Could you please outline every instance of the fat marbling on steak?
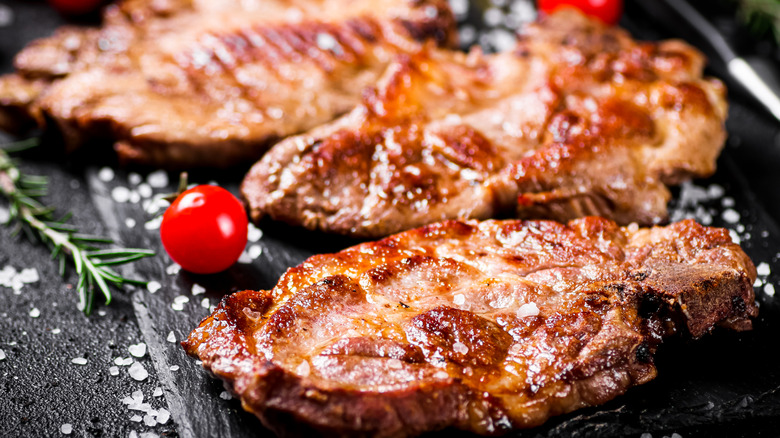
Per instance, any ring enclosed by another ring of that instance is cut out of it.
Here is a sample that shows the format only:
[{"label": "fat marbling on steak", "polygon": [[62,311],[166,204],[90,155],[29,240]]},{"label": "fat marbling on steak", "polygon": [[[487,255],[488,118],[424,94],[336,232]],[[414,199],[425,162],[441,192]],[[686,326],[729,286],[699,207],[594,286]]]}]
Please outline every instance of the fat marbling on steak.
[{"label": "fat marbling on steak", "polygon": [[188,353],[202,360],[204,366],[228,383],[247,409],[281,436],[311,436],[315,432],[330,436],[407,437],[449,426],[486,435],[539,425],[549,417],[607,401],[656,376],[653,356],[663,339],[674,334],[699,338],[717,325],[746,330],[757,312],[752,285],[756,275],[754,265],[724,229],[708,228],[689,220],[657,228],[620,227],[604,218],[590,217],[563,224],[550,221],[446,221],[349,248],[338,253],[314,256],[286,272],[272,291],[243,291],[229,296],[182,342]]},{"label": "fat marbling on steak", "polygon": [[68,150],[95,139],[114,142],[120,160],[168,168],[197,166],[220,167],[256,161],[273,141],[329,121],[358,105],[362,88],[374,84],[395,54],[418,51],[429,40],[448,47],[455,43],[454,20],[445,0],[126,0],[107,7],[101,28],[63,27],[51,37],[34,42],[14,58],[17,72],[0,78],[0,128],[18,129],[35,124],[61,133]]},{"label": "fat marbling on steak", "polygon": [[623,223],[655,224],[667,219],[668,184],[677,184],[686,179],[711,175],[724,142],[725,90],[718,80],[702,78],[704,58],[682,41],[636,43],[624,30],[606,27],[573,11],[562,11],[526,28],[513,51],[486,56],[475,50],[468,54],[438,50],[397,57],[376,87],[365,94],[363,104],[341,119],[275,145],[252,169],[241,188],[255,220],[268,217],[309,228],[375,238],[443,219],[495,217],[499,215],[566,220],[587,215],[601,215]]}]

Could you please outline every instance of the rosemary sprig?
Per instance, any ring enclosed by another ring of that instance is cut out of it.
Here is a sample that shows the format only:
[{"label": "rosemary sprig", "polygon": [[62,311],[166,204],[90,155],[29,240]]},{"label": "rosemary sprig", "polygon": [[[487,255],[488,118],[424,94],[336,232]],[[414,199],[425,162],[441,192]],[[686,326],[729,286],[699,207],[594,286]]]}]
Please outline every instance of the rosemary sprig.
[{"label": "rosemary sprig", "polygon": [[47,194],[48,180],[45,176],[24,175],[6,151],[16,151],[35,147],[38,143],[37,138],[0,147],[0,192],[8,199],[10,218],[6,225],[14,225],[13,235],[22,232],[32,241],[40,241],[47,245],[52,253],[52,259],[58,260],[60,274],[64,276],[68,257],[72,262],[78,276],[78,280],[76,289],[79,295],[79,309],[89,316],[93,307],[95,287],[104,295],[106,304],[110,304],[112,297],[109,285],[120,286],[127,283],[145,285],[146,282],[124,277],[110,267],[136,261],[142,258],[154,255],[154,251],[145,249],[123,248],[101,249],[98,245],[114,244],[112,240],[104,237],[80,233],[76,227],[67,223],[70,218],[69,214],[58,219],[54,218],[54,208],[43,204],[39,199]]}]

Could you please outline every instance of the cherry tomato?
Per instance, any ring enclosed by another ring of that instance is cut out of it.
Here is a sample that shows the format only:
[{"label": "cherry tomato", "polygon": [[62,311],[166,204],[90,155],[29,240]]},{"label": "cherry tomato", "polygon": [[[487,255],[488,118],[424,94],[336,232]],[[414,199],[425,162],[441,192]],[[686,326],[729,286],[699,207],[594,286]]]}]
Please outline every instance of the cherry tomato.
[{"label": "cherry tomato", "polygon": [[623,11],[623,0],[538,0],[537,5],[540,10],[547,13],[551,13],[562,7],[568,6],[577,8],[586,14],[597,18],[607,24],[613,24],[617,23],[621,16]]},{"label": "cherry tomato", "polygon": [[47,0],[49,4],[59,12],[66,15],[81,15],[86,14],[95,10],[103,4],[104,0]]},{"label": "cherry tomato", "polygon": [[200,185],[185,191],[177,197],[164,214],[160,230],[162,242],[170,257],[184,269],[193,273],[204,274],[220,272],[234,264],[246,246],[248,221],[243,205],[236,197],[221,187],[209,185]]}]

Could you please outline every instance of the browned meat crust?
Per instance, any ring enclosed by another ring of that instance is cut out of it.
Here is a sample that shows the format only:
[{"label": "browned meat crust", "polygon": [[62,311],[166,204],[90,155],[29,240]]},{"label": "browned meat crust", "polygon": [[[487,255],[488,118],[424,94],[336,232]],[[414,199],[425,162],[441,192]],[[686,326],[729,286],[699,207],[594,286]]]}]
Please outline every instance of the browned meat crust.
[{"label": "browned meat crust", "polygon": [[127,0],[107,8],[100,29],[63,28],[49,38],[34,42],[15,58],[17,73],[0,78],[0,129],[17,130],[32,122],[61,131],[68,150],[96,138],[115,142],[115,148],[122,161],[172,168],[197,166],[222,167],[257,160],[273,141],[329,121],[353,108],[359,101],[361,88],[374,84],[395,54],[418,51],[426,40],[450,47],[455,43],[454,20],[445,0],[273,0],[255,1],[225,0]]},{"label": "browned meat crust", "polygon": [[607,28],[572,11],[564,11],[528,28],[513,52],[487,56],[435,50],[397,58],[376,88],[365,95],[363,104],[339,120],[278,144],[255,165],[241,188],[256,221],[265,216],[314,229],[360,236],[381,236],[444,219],[487,218],[514,213],[519,217],[566,220],[587,215],[602,215],[624,224],[634,221],[649,225],[666,220],[669,194],[665,184],[675,184],[693,176],[706,176],[714,172],[716,159],[724,143],[725,89],[719,81],[702,78],[703,57],[683,42],[636,43],[621,29]]},{"label": "browned meat crust", "polygon": [[450,426],[482,434],[494,434],[542,424],[548,417],[603,403],[656,376],[653,355],[664,337],[677,333],[698,338],[720,323],[744,331],[757,312],[752,285],[755,278],[754,265],[723,229],[702,227],[691,220],[653,229],[621,228],[606,219],[591,217],[564,224],[542,221],[443,222],[353,247],[335,254],[318,255],[287,271],[272,291],[243,291],[230,296],[182,343],[188,353],[201,359],[205,367],[230,384],[246,408],[281,436],[311,436],[313,432],[334,436],[405,437]]}]

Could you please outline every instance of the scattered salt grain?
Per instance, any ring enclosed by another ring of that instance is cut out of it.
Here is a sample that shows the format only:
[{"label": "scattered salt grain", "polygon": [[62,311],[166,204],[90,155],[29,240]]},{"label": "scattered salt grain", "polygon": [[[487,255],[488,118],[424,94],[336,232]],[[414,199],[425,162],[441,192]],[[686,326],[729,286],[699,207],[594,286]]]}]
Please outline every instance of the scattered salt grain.
[{"label": "scattered salt grain", "polygon": [[733,224],[739,222],[740,218],[740,214],[735,210],[730,208],[723,211],[722,216],[723,220],[729,223]]},{"label": "scattered salt grain", "polygon": [[8,209],[4,207],[0,206],[0,224],[4,224],[8,222],[10,218],[10,213]]},{"label": "scattered salt grain", "polygon": [[517,316],[521,318],[527,316],[535,316],[539,314],[539,309],[536,303],[528,303],[524,304],[518,308],[517,312]]},{"label": "scattered salt grain", "polygon": [[438,372],[434,373],[433,377],[437,379],[445,379],[449,378],[449,374],[447,372],[443,371],[436,371]]},{"label": "scattered salt grain", "polygon": [[130,419],[130,421],[136,422],[140,422],[144,419],[141,416],[136,414],[137,415],[133,415]]},{"label": "scattered salt grain", "polygon": [[652,434],[650,433],[645,432],[640,435],[640,438],[653,438]]},{"label": "scattered salt grain", "polygon": [[209,298],[204,298],[201,302],[201,307],[208,309],[210,306],[210,302]]},{"label": "scattered salt grain", "polygon": [[248,254],[245,250],[240,255],[237,261],[238,263],[243,264],[250,264],[254,261],[253,260]]},{"label": "scattered salt grain", "polygon": [[387,366],[392,369],[401,369],[403,368],[403,364],[400,360],[395,358],[392,358],[387,361]]},{"label": "scattered salt grain", "polygon": [[163,394],[163,392],[162,388],[158,387],[157,386],[154,390],[152,395],[155,397],[161,397]]},{"label": "scattered salt grain", "polygon": [[682,438],[682,435],[681,435],[677,433],[672,433],[671,438]]},{"label": "scattered salt grain", "polygon": [[130,345],[128,348],[128,350],[132,356],[139,358],[145,356],[147,348],[147,346],[145,343],[141,342],[141,343]]},{"label": "scattered salt grain", "polygon": [[71,434],[73,429],[71,424],[67,423],[63,424],[62,424],[60,429],[61,433],[67,435]]},{"label": "scattered salt grain", "polygon": [[155,418],[148,414],[144,416],[143,419],[144,424],[150,427],[153,427],[157,425],[157,420],[156,422]]},{"label": "scattered salt grain", "polygon": [[302,377],[308,377],[310,373],[310,367],[308,362],[306,361],[302,361],[296,368],[296,374],[297,374]]},{"label": "scattered salt grain", "polygon": [[176,371],[177,371],[181,368],[177,365],[174,365],[170,367],[170,370],[175,372]]},{"label": "scattered salt grain", "polygon": [[[232,399],[232,398],[231,394],[226,391],[222,391],[219,396],[220,398],[224,400],[228,400]],[[303,362],[302,364],[305,363],[307,362]],[[307,365],[308,367],[308,364]],[[300,366],[299,367],[300,369]]]},{"label": "scattered salt grain", "polygon": [[202,286],[196,283],[192,285],[191,291],[192,295],[196,296],[205,293],[206,291],[205,287]]},{"label": "scattered salt grain", "polygon": [[158,413],[156,417],[156,421],[160,424],[164,424],[167,423],[170,418],[170,414],[169,411],[164,408],[158,409]]},{"label": "scattered salt grain", "polygon": [[741,239],[737,232],[735,230],[729,229],[729,232],[732,242],[739,245],[741,243]]},{"label": "scattered salt grain", "polygon": [[148,184],[146,183],[142,183],[137,187],[137,191],[140,196],[144,198],[149,198],[153,195],[153,191],[152,187]]},{"label": "scattered salt grain", "polygon": [[126,187],[122,186],[118,186],[113,188],[111,192],[111,196],[114,201],[118,203],[127,203],[130,199],[130,190]]},{"label": "scattered salt grain", "polygon": [[166,267],[166,274],[171,275],[175,275],[179,273],[181,269],[181,268],[180,264],[174,263]]},{"label": "scattered salt grain", "polygon": [[167,341],[171,343],[175,343],[176,342],[176,338],[174,332],[172,331],[170,331],[166,339]]},{"label": "scattered salt grain", "polygon": [[151,187],[158,188],[163,188],[167,186],[169,182],[168,176],[166,172],[161,170],[159,170],[149,174],[147,177],[147,182]]},{"label": "scattered salt grain", "polygon": [[141,381],[145,380],[148,376],[148,372],[142,364],[138,362],[134,362],[128,370],[130,377],[137,381]]},{"label": "scattered salt grain", "polygon": [[39,317],[41,313],[39,309],[38,308],[34,308],[30,310],[29,315],[29,316],[33,318],[37,318]]},{"label": "scattered salt grain", "polygon": [[453,298],[453,302],[454,304],[459,306],[465,304],[465,296],[462,294],[455,294]]},{"label": "scattered salt grain", "polygon": [[139,174],[135,172],[131,172],[128,176],[128,180],[133,186],[140,184],[143,180],[142,176]]},{"label": "scattered salt grain", "polygon": [[319,32],[316,37],[316,43],[319,48],[323,50],[329,50],[333,51],[339,47],[337,40],[333,36],[329,34],[324,32]]},{"label": "scattered salt grain", "polygon": [[147,290],[152,294],[158,291],[162,286],[159,282],[155,281],[149,281],[147,284]]},{"label": "scattered salt grain", "polygon": [[735,205],[735,201],[733,198],[729,197],[724,197],[721,201],[722,206],[727,207],[732,207]]},{"label": "scattered salt grain", "polygon": [[187,303],[190,301],[188,297],[184,296],[178,296],[176,297],[175,297],[171,306],[174,310],[178,311],[182,311],[185,303]]},{"label": "scattered salt grain", "polygon": [[262,248],[260,245],[254,244],[256,245],[252,245],[248,248],[247,255],[253,260],[258,258],[262,253]]},{"label": "scattered salt grain", "polygon": [[767,276],[771,273],[771,269],[769,265],[765,262],[760,262],[756,269],[758,275],[763,276]]},{"label": "scattered salt grain", "polygon": [[34,268],[25,268],[19,273],[18,277],[20,281],[27,284],[34,283],[39,281],[39,276],[38,271]]},{"label": "scattered salt grain", "polygon": [[140,195],[137,191],[133,190],[129,192],[129,202],[134,204],[138,203],[141,199]]},{"label": "scattered salt grain", "polygon": [[112,366],[109,368],[109,372],[111,376],[115,376],[119,375],[119,368],[116,366]]},{"label": "scattered salt grain", "polygon": [[6,355],[4,351],[1,348],[0,351],[0,361],[2,361],[6,359]]},{"label": "scattered salt grain", "polygon": [[770,296],[774,296],[775,294],[775,288],[773,284],[772,283],[768,283],[764,286],[763,290],[766,295]]},{"label": "scattered salt grain", "polygon": [[57,328],[51,330],[51,334],[56,335],[60,334],[61,332],[62,334],[62,330],[61,330]]},{"label": "scattered salt grain", "polygon": [[125,224],[127,228],[134,228],[136,225],[136,220],[132,218],[126,218],[125,220]]},{"label": "scattered salt grain", "polygon": [[455,342],[453,345],[453,351],[459,354],[460,354],[464,355],[468,353],[469,349],[466,345],[460,342]]},{"label": "scattered salt grain", "polygon": [[105,182],[109,182],[113,180],[115,176],[115,173],[113,169],[109,167],[104,167],[100,169],[98,173],[98,177],[101,181]]},{"label": "scattered salt grain", "polygon": [[86,365],[88,362],[89,361],[85,358],[81,357],[77,357],[75,358],[74,358],[70,361],[74,364],[81,365]]},{"label": "scattered salt grain", "polygon": [[133,361],[132,357],[124,358],[118,357],[114,359],[114,364],[118,366],[127,366],[132,365]]},{"label": "scattered salt grain", "polygon": [[262,230],[258,228],[252,223],[250,222],[248,225],[248,230],[247,237],[248,241],[252,242],[256,242],[260,240],[262,238],[263,234]]}]

